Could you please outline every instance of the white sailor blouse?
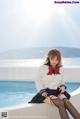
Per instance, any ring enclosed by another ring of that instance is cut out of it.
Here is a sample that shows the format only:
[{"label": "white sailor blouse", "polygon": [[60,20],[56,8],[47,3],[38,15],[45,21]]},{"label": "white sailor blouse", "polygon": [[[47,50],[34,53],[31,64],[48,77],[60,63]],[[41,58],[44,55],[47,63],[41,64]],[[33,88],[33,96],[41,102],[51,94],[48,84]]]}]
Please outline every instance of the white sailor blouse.
[{"label": "white sailor blouse", "polygon": [[58,87],[63,84],[64,84],[64,75],[63,71],[64,73],[63,68],[62,66],[58,68],[57,67],[54,74],[50,66],[44,64],[40,66],[37,74],[37,79],[35,81],[36,87],[38,91],[42,89],[48,88],[53,89],[57,89],[57,87]]}]

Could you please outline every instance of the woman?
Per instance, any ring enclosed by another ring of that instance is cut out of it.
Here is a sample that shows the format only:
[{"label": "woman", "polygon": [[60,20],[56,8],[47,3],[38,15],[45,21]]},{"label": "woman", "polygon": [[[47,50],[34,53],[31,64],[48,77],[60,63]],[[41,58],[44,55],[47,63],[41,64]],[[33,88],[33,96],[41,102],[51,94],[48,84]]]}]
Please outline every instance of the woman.
[{"label": "woman", "polygon": [[53,49],[48,52],[48,55],[44,64],[40,66],[37,79],[39,80],[36,80],[36,86],[38,90],[38,93],[34,96],[30,102],[35,103],[43,103],[41,102],[45,103],[52,104],[50,105],[54,104],[58,107],[61,118],[62,119],[69,119],[68,112],[67,114],[66,108],[69,111],[74,118],[75,119],[80,119],[80,115],[79,113],[71,103],[69,100],[70,99],[70,95],[67,91],[66,93],[66,86],[64,85],[63,72],[63,68],[61,62],[61,55],[60,51],[56,49]]}]

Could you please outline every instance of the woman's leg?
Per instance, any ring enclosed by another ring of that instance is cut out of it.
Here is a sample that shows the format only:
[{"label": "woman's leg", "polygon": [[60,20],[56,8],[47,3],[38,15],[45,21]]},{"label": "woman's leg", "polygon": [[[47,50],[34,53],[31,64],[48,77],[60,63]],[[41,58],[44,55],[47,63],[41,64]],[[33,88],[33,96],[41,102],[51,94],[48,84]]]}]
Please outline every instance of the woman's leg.
[{"label": "woman's leg", "polygon": [[80,114],[71,103],[68,99],[63,99],[64,101],[65,106],[71,114],[75,119],[80,119]]},{"label": "woman's leg", "polygon": [[57,98],[58,99],[54,99],[52,100],[54,104],[58,107],[61,118],[62,119],[69,119],[69,117],[65,108],[64,101]]}]

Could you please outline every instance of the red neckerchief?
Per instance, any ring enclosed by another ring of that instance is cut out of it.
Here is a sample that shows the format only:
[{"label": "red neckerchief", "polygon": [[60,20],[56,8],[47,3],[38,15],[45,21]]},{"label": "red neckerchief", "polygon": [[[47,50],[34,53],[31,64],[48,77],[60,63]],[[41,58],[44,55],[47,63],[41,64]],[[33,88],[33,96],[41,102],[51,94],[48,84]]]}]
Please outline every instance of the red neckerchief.
[{"label": "red neckerchief", "polygon": [[57,66],[54,68],[51,66],[48,67],[48,71],[47,75],[58,74],[60,74],[60,67],[57,67]]}]

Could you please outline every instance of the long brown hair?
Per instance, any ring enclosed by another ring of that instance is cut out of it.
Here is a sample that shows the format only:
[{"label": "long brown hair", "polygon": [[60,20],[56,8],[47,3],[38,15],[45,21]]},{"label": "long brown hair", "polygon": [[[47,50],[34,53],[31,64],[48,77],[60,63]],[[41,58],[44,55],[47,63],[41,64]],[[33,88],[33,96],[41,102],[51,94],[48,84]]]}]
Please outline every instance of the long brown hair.
[{"label": "long brown hair", "polygon": [[56,55],[57,57],[57,58],[59,62],[57,65],[58,66],[62,66],[62,60],[61,62],[62,57],[61,59],[61,54],[59,50],[55,49],[50,49],[52,50],[49,50],[47,57],[44,63],[45,65],[49,65],[50,67],[50,58],[53,59]]}]

